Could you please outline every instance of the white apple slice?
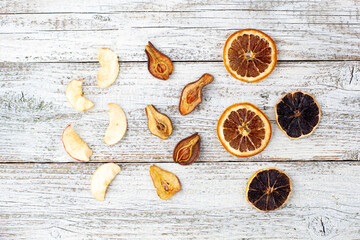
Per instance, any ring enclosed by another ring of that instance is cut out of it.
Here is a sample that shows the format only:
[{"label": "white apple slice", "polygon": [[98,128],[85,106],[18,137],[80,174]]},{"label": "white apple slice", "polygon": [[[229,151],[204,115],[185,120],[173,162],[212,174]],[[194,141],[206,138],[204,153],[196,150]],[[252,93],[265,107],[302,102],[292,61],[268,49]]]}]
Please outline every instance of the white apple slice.
[{"label": "white apple slice", "polygon": [[97,75],[97,83],[100,88],[104,88],[108,87],[117,79],[119,72],[119,67],[118,58],[115,52],[114,52],[109,49],[105,48],[102,48],[98,50],[98,58],[99,62],[102,66]]},{"label": "white apple slice", "polygon": [[64,147],[66,151],[70,156],[76,160],[81,161],[89,161],[92,154],[92,151],[88,146],[78,135],[71,126],[71,124],[69,124],[65,129],[63,132],[62,136],[62,140]]},{"label": "white apple slice", "polygon": [[79,111],[85,111],[91,109],[94,105],[95,104],[81,95],[83,95],[82,86],[83,79],[73,79],[75,80],[71,80],[67,86],[66,91],[66,96],[68,100],[72,107]]},{"label": "white apple slice", "polygon": [[124,136],[126,132],[127,128],[127,119],[125,114],[121,107],[114,103],[108,103],[109,111],[109,125],[106,131],[104,139],[104,142],[109,145],[113,145],[119,142]]},{"label": "white apple slice", "polygon": [[109,184],[111,183],[116,176],[121,170],[120,166],[114,163],[108,163],[101,165],[94,173],[91,179],[91,192],[94,197],[98,200],[100,201],[104,201],[106,192]]}]

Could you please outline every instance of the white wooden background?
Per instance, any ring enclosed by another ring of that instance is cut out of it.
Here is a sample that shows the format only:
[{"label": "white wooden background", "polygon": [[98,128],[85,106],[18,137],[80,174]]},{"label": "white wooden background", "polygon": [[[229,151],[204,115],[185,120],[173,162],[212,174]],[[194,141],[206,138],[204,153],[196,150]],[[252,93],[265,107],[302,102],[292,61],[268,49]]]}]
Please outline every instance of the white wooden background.
[{"label": "white wooden background", "polygon": [[[360,2],[356,0],[301,1],[269,0],[171,0],[165,1],[75,0],[0,0],[0,239],[265,239],[360,239]],[[223,110],[230,104],[247,101],[261,107],[271,120],[273,133],[270,143],[262,153],[248,159],[240,159],[229,154],[223,148],[216,137],[216,123]],[[244,28],[256,28],[272,36],[277,45],[279,61],[273,73],[263,81],[251,84],[237,81],[226,72],[222,62],[222,47],[227,37],[233,32]],[[294,90],[304,90],[314,95],[322,108],[322,121],[312,136],[298,140],[290,140],[276,127],[273,106],[283,94]],[[276,167],[288,172],[293,182],[293,193],[285,206],[276,212],[262,213],[256,211],[246,202],[244,194],[247,180],[255,171],[264,167]],[[176,110],[181,90],[186,83],[196,80],[205,72],[213,74],[216,80],[204,89],[204,102],[191,114],[182,117]],[[100,164],[109,161],[116,161],[123,169],[111,185],[104,202],[98,202],[90,195],[89,184],[91,175]],[[109,47],[120,56],[120,72],[118,80],[106,90],[96,86],[96,75],[98,70],[97,51],[101,47]],[[168,201],[159,200],[147,170],[152,162],[176,174],[182,183],[182,190]],[[128,131],[124,139],[116,146],[107,146],[101,141],[108,123],[107,102],[117,102],[125,111],[128,118]],[[174,73],[167,82],[154,79],[148,72],[144,47],[149,40],[174,61]],[[62,130],[70,123],[94,152],[90,163],[74,162],[64,150],[61,141]],[[177,142],[196,131],[202,136],[202,146],[199,161],[189,166],[181,166],[172,162],[172,150]],[[169,140],[162,140],[150,134],[147,128],[144,108],[148,104],[152,104],[172,118],[174,131]],[[70,107],[64,94],[68,82],[75,78],[84,78],[84,94],[96,104],[89,112],[81,113]]]}]

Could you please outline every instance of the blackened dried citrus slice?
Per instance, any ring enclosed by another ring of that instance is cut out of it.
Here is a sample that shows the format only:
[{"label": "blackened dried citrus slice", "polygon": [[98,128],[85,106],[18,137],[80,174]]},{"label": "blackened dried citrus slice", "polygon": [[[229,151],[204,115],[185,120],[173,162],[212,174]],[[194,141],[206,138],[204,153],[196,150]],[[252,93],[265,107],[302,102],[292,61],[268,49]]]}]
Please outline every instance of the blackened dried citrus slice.
[{"label": "blackened dried citrus slice", "polygon": [[273,70],[277,61],[277,53],[276,46],[272,38],[263,32],[253,29],[245,29],[233,33],[226,41],[223,52],[223,58],[224,64],[227,70],[233,77],[246,82],[256,82],[261,80],[268,76]]},{"label": "blackened dried citrus slice", "polygon": [[321,111],[320,107],[313,96],[308,93],[300,91],[296,91],[287,94],[283,96],[275,106],[275,114],[277,123],[281,130],[290,138],[296,139],[304,137],[312,134],[319,124],[321,116]]},{"label": "blackened dried citrus slice", "polygon": [[271,125],[267,117],[262,111],[252,104],[248,103],[237,103],[227,108],[220,117],[217,127],[217,134],[220,142],[227,151],[232,154],[239,157],[248,157],[259,153],[265,149],[270,139],[272,130],[271,129]]},{"label": "blackened dried citrus slice", "polygon": [[290,179],[288,175],[284,172],[280,170],[273,168],[268,168],[266,169],[262,169],[256,172],[249,180],[247,184],[246,191],[246,198],[251,205],[258,210],[264,212],[273,211],[278,209],[282,207],[288,199],[292,191],[292,187]]}]

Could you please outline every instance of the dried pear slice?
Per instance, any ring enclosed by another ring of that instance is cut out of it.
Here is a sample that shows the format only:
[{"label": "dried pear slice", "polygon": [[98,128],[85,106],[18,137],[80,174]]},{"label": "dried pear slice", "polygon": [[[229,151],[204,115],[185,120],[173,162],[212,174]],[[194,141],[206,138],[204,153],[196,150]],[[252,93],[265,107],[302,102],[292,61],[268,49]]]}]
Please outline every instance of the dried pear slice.
[{"label": "dried pear slice", "polygon": [[180,191],[181,187],[180,181],[179,180],[176,175],[160,168],[155,165],[151,165],[153,166],[150,166],[150,175],[152,179],[155,189],[156,187],[157,193],[158,195],[161,199],[166,200],[173,196],[175,193]]},{"label": "dried pear slice", "polygon": [[201,139],[199,134],[197,133],[194,134],[182,140],[178,143],[174,149],[173,154],[173,158],[174,162],[178,163],[181,165],[189,165],[195,162],[197,159],[200,153],[200,145]]},{"label": "dried pear slice", "polygon": [[157,136],[162,139],[167,139],[171,134],[173,130],[172,123],[170,119],[167,115],[161,113],[152,105],[147,105],[145,109],[148,121],[148,128],[151,133],[156,136]]},{"label": "dried pear slice", "polygon": [[155,77],[161,80],[167,80],[172,73],[173,71],[173,65],[171,60],[165,55],[160,52],[152,45],[150,41],[149,40],[148,45],[145,46],[145,52],[148,58],[148,69],[151,74]]},{"label": "dried pear slice", "polygon": [[203,87],[207,85],[213,81],[213,76],[207,73],[204,73],[200,78],[200,79],[194,82],[187,84],[182,91],[179,104],[179,111],[182,115],[186,115],[192,112],[202,101],[202,91]]}]

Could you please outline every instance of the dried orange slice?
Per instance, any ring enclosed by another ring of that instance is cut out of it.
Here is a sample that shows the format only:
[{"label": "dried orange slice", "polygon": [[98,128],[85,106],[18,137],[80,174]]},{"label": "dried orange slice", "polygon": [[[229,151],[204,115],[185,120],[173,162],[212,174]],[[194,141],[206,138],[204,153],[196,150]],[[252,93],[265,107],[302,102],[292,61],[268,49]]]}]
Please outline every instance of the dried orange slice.
[{"label": "dried orange slice", "polygon": [[296,91],[287,94],[283,96],[275,106],[275,114],[277,123],[280,128],[289,138],[296,139],[311,135],[319,124],[321,116],[321,111],[319,105],[313,96],[308,93],[300,91]]},{"label": "dried orange slice", "polygon": [[271,125],[266,115],[262,111],[252,104],[248,103],[237,103],[229,107],[224,111],[219,120],[217,126],[217,134],[220,142],[227,151],[232,154],[239,157],[248,157],[259,153],[265,149],[270,139],[272,131]]},{"label": "dried orange slice", "polygon": [[226,69],[233,77],[246,82],[256,82],[261,80],[268,76],[273,70],[277,61],[277,53],[276,46],[272,38],[263,32],[253,29],[245,29],[233,33],[226,41],[223,51],[223,59]]},{"label": "dried orange slice", "polygon": [[286,202],[291,194],[292,188],[291,182],[289,176],[284,172],[278,169],[274,168],[268,168],[266,169],[262,169],[256,172],[248,181],[245,194],[248,202],[256,209],[263,212],[273,211],[278,209],[282,207]]}]

